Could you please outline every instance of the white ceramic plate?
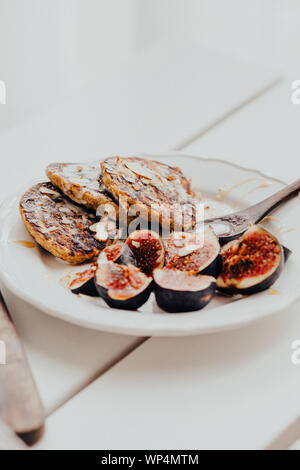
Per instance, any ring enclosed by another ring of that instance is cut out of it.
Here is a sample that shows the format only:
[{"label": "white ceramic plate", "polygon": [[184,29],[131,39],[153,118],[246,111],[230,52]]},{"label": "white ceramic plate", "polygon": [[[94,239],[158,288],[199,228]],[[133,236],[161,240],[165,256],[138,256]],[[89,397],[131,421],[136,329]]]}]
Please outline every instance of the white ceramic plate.
[{"label": "white ceramic plate", "polygon": [[[111,309],[100,299],[92,299],[82,296],[75,296],[62,286],[61,279],[85,268],[70,266],[56,259],[40,248],[28,248],[15,242],[17,240],[32,240],[24,227],[18,211],[18,204],[22,191],[19,191],[4,202],[1,207],[0,216],[1,238],[0,243],[1,280],[9,290],[21,298],[49,314],[84,327],[126,334],[148,336],[152,335],[163,336],[195,335],[236,328],[248,324],[279,311],[291,304],[300,296],[300,261],[299,238],[300,225],[299,214],[299,197],[281,206],[273,215],[274,219],[265,222],[264,226],[275,233],[293,252],[280,278],[273,287],[273,292],[267,291],[247,298],[231,299],[218,296],[204,309],[197,312],[177,314],[164,313],[158,307],[152,294],[148,302],[138,311],[130,311]],[[220,213],[236,210],[258,202],[281,188],[283,183],[257,171],[243,168],[219,160],[205,159],[180,153],[171,153],[162,155],[147,155],[147,157],[181,167],[185,174],[193,179],[193,186],[201,191],[215,211]]]}]

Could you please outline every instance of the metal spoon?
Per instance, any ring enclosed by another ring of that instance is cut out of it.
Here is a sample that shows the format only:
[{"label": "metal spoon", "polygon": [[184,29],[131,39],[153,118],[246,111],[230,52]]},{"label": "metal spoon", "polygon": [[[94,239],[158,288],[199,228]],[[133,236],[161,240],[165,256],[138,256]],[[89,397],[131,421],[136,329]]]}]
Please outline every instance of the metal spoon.
[{"label": "metal spoon", "polygon": [[205,220],[205,223],[211,226],[219,238],[220,244],[224,244],[239,237],[249,228],[249,224],[253,223],[254,224],[261,220],[281,203],[294,196],[300,191],[300,178],[298,180],[282,189],[278,192],[264,200],[248,208],[226,215],[222,217]]}]

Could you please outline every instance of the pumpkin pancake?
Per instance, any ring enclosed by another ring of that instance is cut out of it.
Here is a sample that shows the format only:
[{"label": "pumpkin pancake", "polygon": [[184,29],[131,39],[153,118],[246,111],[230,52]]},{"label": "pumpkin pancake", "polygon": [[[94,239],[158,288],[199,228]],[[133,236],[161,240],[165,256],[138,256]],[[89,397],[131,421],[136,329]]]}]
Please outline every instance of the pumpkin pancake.
[{"label": "pumpkin pancake", "polygon": [[125,197],[128,206],[134,205],[140,208],[143,214],[147,214],[148,220],[151,213],[151,220],[157,220],[163,225],[169,225],[172,229],[180,223],[185,230],[194,226],[196,219],[196,212],[199,202],[196,198],[190,187],[190,183],[179,168],[169,166],[163,163],[146,159],[136,157],[132,158],[126,158],[112,157],[101,162],[102,173],[103,175],[102,180],[108,190],[112,194],[114,198],[120,201]]},{"label": "pumpkin pancake", "polygon": [[46,173],[51,182],[56,186],[71,199],[77,203],[96,211],[99,206],[105,204],[112,204],[117,212],[117,206],[111,196],[108,192],[102,181],[101,168],[100,170],[99,162],[90,162],[77,164],[71,163],[53,163],[47,166]]},{"label": "pumpkin pancake", "polygon": [[87,210],[78,206],[71,201],[49,182],[37,184],[25,192],[20,201],[20,212],[26,227],[29,232],[38,244],[58,258],[73,264],[79,264],[85,261],[95,258],[110,241],[106,242],[101,242],[95,239],[92,229],[98,221],[94,214]]}]

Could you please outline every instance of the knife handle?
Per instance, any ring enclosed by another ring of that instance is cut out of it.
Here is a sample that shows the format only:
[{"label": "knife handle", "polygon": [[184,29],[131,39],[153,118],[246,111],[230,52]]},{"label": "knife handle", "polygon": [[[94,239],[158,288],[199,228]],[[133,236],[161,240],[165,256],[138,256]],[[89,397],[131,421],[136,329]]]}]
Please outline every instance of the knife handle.
[{"label": "knife handle", "polygon": [[35,383],[23,348],[14,325],[11,319],[1,293],[0,294],[0,337],[2,352],[1,356],[3,361],[5,351],[5,364],[0,364],[0,419],[2,420],[30,446],[37,441],[42,434],[45,420],[45,412]]}]

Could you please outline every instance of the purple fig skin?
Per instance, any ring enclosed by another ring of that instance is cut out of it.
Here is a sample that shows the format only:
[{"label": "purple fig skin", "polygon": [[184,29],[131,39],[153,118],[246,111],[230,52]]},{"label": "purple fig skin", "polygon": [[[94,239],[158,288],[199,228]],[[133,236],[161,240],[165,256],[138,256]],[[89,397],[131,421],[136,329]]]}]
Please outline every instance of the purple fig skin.
[{"label": "purple fig skin", "polygon": [[153,281],[141,292],[135,296],[129,298],[124,300],[116,299],[111,298],[108,293],[108,290],[95,282],[96,288],[101,298],[112,308],[128,310],[137,310],[145,303],[146,303],[153,289]]},{"label": "purple fig skin", "polygon": [[157,303],[161,309],[169,313],[175,313],[190,312],[199,310],[205,307],[212,299],[215,295],[216,291],[216,282],[211,282],[211,284],[206,288],[200,291],[179,291],[168,289],[162,287],[156,283],[154,285],[154,290]]},{"label": "purple fig skin", "polygon": [[70,289],[72,293],[77,295],[80,294],[89,296],[94,297],[98,297],[99,295],[97,290],[95,286],[94,277],[94,276],[90,278],[90,279],[80,286],[74,289]]},{"label": "purple fig skin", "polygon": [[222,258],[220,254],[218,254],[216,258],[211,262],[209,266],[208,266],[203,270],[198,273],[201,275],[208,275],[217,278],[221,272],[222,268]]}]

